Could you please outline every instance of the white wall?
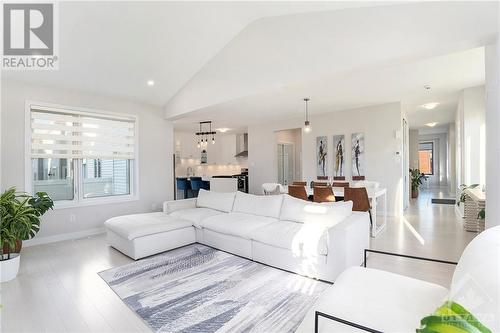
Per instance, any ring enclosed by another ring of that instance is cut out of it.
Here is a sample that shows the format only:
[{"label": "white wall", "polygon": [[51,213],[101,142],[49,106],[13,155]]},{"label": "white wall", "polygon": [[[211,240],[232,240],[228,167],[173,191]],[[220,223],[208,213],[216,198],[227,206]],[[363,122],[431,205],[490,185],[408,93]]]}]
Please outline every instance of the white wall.
[{"label": "white wall", "polygon": [[[383,105],[329,113],[310,117],[312,132],[302,134],[302,172],[304,180],[310,181],[316,179],[316,172],[315,141],[317,136],[328,135],[328,143],[329,175],[333,174],[333,147],[332,136],[336,134],[344,134],[346,138],[346,154],[345,173],[346,179],[351,179],[351,133],[365,132],[366,166],[366,179],[379,181],[388,191],[388,211],[390,215],[402,214],[403,194],[402,164],[401,156],[396,157],[396,151],[401,153],[402,139],[396,139],[396,131],[401,131],[402,118],[400,102]],[[261,184],[267,182],[277,182],[277,163],[276,150],[271,143],[275,142],[275,131],[303,126],[303,117],[294,119],[284,119],[278,122],[255,125],[249,127],[249,170],[250,192],[255,193],[260,193]]]},{"label": "white wall", "polygon": [[450,194],[455,195],[457,187],[456,182],[456,160],[455,156],[456,152],[455,123],[450,123],[448,127],[448,135],[447,140],[448,144],[447,148],[448,152],[447,164],[448,174],[448,190]]},{"label": "white wall", "polygon": [[500,96],[499,92],[500,80],[500,53],[498,47],[500,44],[500,36],[499,34],[497,43],[486,47],[486,126],[486,150],[488,154],[486,161],[486,227],[488,228],[493,226],[500,225],[500,134]]},{"label": "white wall", "polygon": [[455,176],[456,194],[458,199],[459,190],[458,188],[463,182],[463,176],[464,162],[462,157],[463,145],[464,128],[463,127],[463,102],[463,94],[460,94],[459,98],[456,112],[455,117]]},{"label": "white wall", "polygon": [[[419,167],[419,157],[418,153],[419,149],[419,130],[417,129],[410,129],[409,132],[409,168],[414,169],[418,169]],[[409,197],[411,197],[411,177],[409,176],[409,180],[407,188],[408,194],[409,192]],[[405,170],[402,171],[405,172]]]},{"label": "white wall", "polygon": [[[2,112],[1,117],[1,132],[2,190],[14,185],[20,190],[24,189],[25,177],[24,173],[25,159],[24,152],[25,136],[25,101],[29,100],[122,113],[130,113],[138,116],[139,132],[139,186],[140,196],[138,200],[129,202],[73,208],[59,209],[48,212],[43,218],[41,229],[37,237],[38,241],[59,239],[70,237],[72,233],[84,234],[98,232],[103,226],[104,221],[113,216],[156,210],[161,209],[161,203],[165,200],[173,198],[173,180],[172,167],[173,145],[173,131],[171,123],[165,120],[160,108],[153,107],[113,98],[67,91],[25,84],[12,81],[2,80],[1,101]],[[76,220],[70,221],[70,214],[74,214]]]},{"label": "white wall", "polygon": [[419,130],[417,129],[411,129],[409,132],[409,164],[410,168],[419,168],[419,158],[418,154],[419,148]]},{"label": "white wall", "polygon": [[456,160],[456,185],[477,183],[483,185],[486,181],[486,134],[485,111],[485,86],[481,86],[464,89],[460,94],[455,124],[456,152],[455,156]]}]

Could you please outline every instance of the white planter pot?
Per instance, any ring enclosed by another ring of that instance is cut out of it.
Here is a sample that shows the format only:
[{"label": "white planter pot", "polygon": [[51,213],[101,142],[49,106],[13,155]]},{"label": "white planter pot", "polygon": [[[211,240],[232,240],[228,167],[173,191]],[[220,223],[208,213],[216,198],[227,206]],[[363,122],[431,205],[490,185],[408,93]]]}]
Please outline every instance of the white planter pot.
[{"label": "white planter pot", "polygon": [[16,253],[12,254],[11,255],[11,259],[7,260],[4,260],[0,261],[1,283],[9,281],[13,279],[17,276],[19,270],[20,260],[20,254]]}]

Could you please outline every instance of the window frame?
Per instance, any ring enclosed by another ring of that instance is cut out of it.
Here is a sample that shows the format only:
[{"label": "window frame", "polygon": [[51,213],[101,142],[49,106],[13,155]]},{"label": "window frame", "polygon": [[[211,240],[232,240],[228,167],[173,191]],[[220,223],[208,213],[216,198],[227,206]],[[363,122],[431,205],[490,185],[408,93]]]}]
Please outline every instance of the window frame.
[{"label": "window frame", "polygon": [[[431,149],[431,161],[430,159],[431,165],[431,173],[424,173],[424,175],[431,176],[435,175],[434,174],[434,155],[435,157],[434,142],[432,141],[422,141],[420,142],[419,143],[419,147],[418,152],[423,151],[425,150],[423,150],[420,149],[420,145],[423,144],[430,144],[432,148]],[[424,151],[428,151],[429,150],[427,150]],[[420,159],[419,160],[420,162]]]},{"label": "window frame", "polygon": [[73,200],[62,200],[54,201],[54,209],[61,209],[96,205],[100,205],[140,200],[139,199],[139,120],[137,116],[132,114],[120,113],[88,108],[69,106],[29,100],[25,100],[25,149],[24,153],[25,167],[25,176],[24,191],[33,195],[32,163],[31,152],[31,110],[33,106],[54,110],[78,113],[86,116],[99,115],[121,119],[131,120],[135,123],[134,130],[134,159],[131,159],[130,166],[130,194],[117,195],[89,198],[83,198],[83,158],[72,158],[73,164],[73,187],[74,195]]}]

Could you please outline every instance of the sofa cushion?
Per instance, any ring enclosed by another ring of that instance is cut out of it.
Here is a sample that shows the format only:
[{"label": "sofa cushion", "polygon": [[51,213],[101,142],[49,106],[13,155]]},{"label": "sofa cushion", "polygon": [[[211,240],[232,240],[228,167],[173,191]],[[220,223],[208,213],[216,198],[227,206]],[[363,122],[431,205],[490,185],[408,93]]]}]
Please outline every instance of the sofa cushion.
[{"label": "sofa cushion", "polygon": [[208,208],[225,212],[229,212],[232,210],[235,196],[235,192],[229,193],[217,192],[200,189],[197,199],[196,206],[203,208]]},{"label": "sofa cushion", "polygon": [[114,217],[105,221],[105,227],[122,237],[131,240],[136,238],[158,233],[166,232],[183,228],[192,227],[192,222],[174,217],[168,215],[162,212],[156,212],[152,213],[137,214]]},{"label": "sofa cushion", "polygon": [[237,192],[236,196],[234,201],[233,212],[237,212],[275,218],[279,218],[283,197],[282,195],[264,196],[259,196],[245,193],[241,192]]},{"label": "sofa cushion", "polygon": [[200,222],[204,219],[208,217],[216,215],[225,214],[225,213],[220,211],[209,208],[190,208],[186,209],[176,210],[168,215],[179,218],[190,221],[198,228],[201,228]]},{"label": "sofa cushion", "polygon": [[327,228],[319,227],[316,225],[299,223],[288,221],[278,221],[266,225],[255,230],[252,234],[252,240],[277,247],[291,250],[295,256],[320,255],[327,255]]},{"label": "sofa cushion", "polygon": [[[383,332],[415,332],[416,328],[420,327],[420,319],[431,313],[444,302],[449,292],[446,288],[435,284],[384,271],[369,268],[351,267],[346,270],[336,279],[335,284],[326,290],[313,306],[296,332],[312,332],[314,328],[314,311],[319,311]],[[319,324],[320,332],[358,332],[358,330],[331,320],[321,318]]]},{"label": "sofa cushion", "polygon": [[209,229],[223,234],[241,237],[249,240],[253,231],[266,225],[277,221],[277,219],[262,216],[258,216],[241,213],[229,213],[208,217],[200,222],[202,228]]},{"label": "sofa cushion", "polygon": [[284,220],[302,223],[313,223],[322,225],[325,227],[330,227],[342,221],[352,214],[352,201],[343,202],[343,201],[328,203],[314,203],[295,198],[288,195],[284,195],[280,216],[280,220]]}]

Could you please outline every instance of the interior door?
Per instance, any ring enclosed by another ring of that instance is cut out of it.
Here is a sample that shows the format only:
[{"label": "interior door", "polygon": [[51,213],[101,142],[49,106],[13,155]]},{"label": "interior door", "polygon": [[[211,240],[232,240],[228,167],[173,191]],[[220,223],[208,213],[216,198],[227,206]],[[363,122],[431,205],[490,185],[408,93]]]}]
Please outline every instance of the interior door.
[{"label": "interior door", "polygon": [[283,148],[284,148],[282,144],[278,144],[277,147],[277,155],[278,179],[278,183],[284,185],[284,180],[283,153]]},{"label": "interior door", "polygon": [[291,184],[294,178],[294,148],[293,144],[287,143],[279,143],[277,151],[278,153],[278,183],[279,183],[285,186]]}]

